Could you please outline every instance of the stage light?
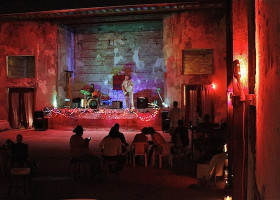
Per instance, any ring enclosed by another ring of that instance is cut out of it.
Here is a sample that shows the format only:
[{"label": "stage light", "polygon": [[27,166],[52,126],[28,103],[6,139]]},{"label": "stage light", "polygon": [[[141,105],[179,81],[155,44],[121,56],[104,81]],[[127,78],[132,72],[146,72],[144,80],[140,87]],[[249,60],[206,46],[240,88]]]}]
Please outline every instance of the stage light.
[{"label": "stage light", "polygon": [[53,106],[56,110],[57,106],[57,102],[56,99],[53,99]]},{"label": "stage light", "polygon": [[216,84],[214,83],[212,83],[212,88],[215,89],[216,89]]}]

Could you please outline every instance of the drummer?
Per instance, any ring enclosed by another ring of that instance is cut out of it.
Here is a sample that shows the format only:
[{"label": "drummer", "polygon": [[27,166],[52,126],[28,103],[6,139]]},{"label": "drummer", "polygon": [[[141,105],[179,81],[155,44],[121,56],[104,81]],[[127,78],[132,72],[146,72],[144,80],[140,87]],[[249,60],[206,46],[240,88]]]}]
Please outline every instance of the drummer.
[{"label": "drummer", "polygon": [[91,86],[89,90],[89,94],[90,93],[87,98],[87,99],[94,98],[94,99],[99,98],[100,94],[99,90],[95,89],[95,85],[93,84],[91,84]]}]

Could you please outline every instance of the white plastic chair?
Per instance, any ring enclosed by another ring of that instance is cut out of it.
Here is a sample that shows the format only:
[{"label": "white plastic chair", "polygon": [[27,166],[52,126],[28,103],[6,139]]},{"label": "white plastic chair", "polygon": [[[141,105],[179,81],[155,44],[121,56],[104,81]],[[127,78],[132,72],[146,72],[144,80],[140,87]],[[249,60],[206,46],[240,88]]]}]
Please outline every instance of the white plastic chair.
[{"label": "white plastic chair", "polygon": [[169,165],[172,167],[173,167],[172,154],[171,156],[170,149],[170,144],[166,143],[167,144],[161,144],[161,145],[156,147],[153,153],[153,157],[152,166],[156,165],[155,164],[155,159],[158,155],[159,161],[159,168],[162,168],[162,157],[168,157],[169,161]]},{"label": "white plastic chair", "polygon": [[147,167],[147,151],[146,153],[147,145],[149,145],[145,142],[136,142],[132,144],[132,159],[131,159],[133,163],[133,167],[135,167],[135,156],[144,156],[145,162],[145,167]]},{"label": "white plastic chair", "polygon": [[226,157],[226,153],[222,152],[213,156],[208,164],[198,164],[197,167],[197,179],[204,179],[208,181],[210,181],[213,176],[214,176],[215,182],[216,184],[216,177],[221,176],[223,176],[223,170],[225,162]]}]

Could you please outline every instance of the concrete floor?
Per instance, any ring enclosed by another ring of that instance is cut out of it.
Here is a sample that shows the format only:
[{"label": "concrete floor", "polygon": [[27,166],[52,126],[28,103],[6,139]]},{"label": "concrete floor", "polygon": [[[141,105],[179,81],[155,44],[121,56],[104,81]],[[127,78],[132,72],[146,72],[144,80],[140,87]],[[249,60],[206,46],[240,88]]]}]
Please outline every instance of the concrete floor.
[{"label": "concrete floor", "polygon": [[[224,188],[224,181],[219,181],[215,186],[212,182],[206,187],[198,187],[196,177],[196,163],[186,160],[174,157],[173,168],[169,167],[167,161],[163,161],[163,168],[159,170],[158,166],[145,168],[144,165],[138,165],[134,168],[130,165],[125,165],[123,170],[118,178],[114,175],[109,175],[107,178],[98,180],[85,179],[75,180],[73,176],[68,176],[69,158],[69,139],[73,133],[68,130],[56,130],[50,129],[46,131],[40,131],[19,129],[21,130],[11,130],[0,132],[0,144],[2,145],[7,138],[14,140],[18,133],[22,134],[24,142],[29,144],[30,159],[37,162],[39,166],[37,173],[32,178],[32,196],[28,192],[26,199],[31,199],[39,200],[48,199],[52,200],[57,199],[95,199],[99,200],[120,199],[130,199],[134,200],[147,199],[199,199],[204,200],[211,199],[222,199],[227,191]],[[90,151],[94,155],[98,150],[98,145],[104,136],[108,134],[109,129],[101,129],[97,130],[91,129],[86,129],[84,133],[83,137],[87,137],[91,136]],[[0,179],[0,199],[23,199],[21,191],[14,193],[8,198],[7,193],[10,178],[6,176]],[[120,132],[123,132],[129,144],[134,137],[141,130],[126,130],[121,128]],[[167,141],[171,141],[168,133],[161,133]]]}]

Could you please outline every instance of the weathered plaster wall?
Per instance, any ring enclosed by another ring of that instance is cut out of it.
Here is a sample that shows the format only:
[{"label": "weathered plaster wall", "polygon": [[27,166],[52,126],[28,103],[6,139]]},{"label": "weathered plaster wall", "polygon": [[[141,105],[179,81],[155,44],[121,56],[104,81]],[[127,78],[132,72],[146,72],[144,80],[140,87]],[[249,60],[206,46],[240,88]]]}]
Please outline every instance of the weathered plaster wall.
[{"label": "weathered plaster wall", "polygon": [[[66,27],[62,26],[59,26],[58,29],[57,41],[58,49],[57,61],[58,65],[57,74],[57,92],[58,90],[57,97],[58,107],[60,108],[64,106],[65,105],[65,101],[63,101],[67,98],[72,99],[72,87],[73,77],[74,77],[72,72],[74,72],[74,36],[73,32]],[[72,80],[68,81],[66,70],[67,71],[69,72],[69,78]]]},{"label": "weathered plaster wall", "polygon": [[280,19],[280,1],[268,0],[265,1],[256,1],[256,38],[257,80],[256,88],[257,90],[257,117],[256,121],[257,127],[256,172],[257,184],[262,199],[280,199],[280,194],[279,185],[280,179],[280,175],[279,171],[280,167],[280,159],[279,161],[280,150],[279,146],[280,142],[280,108],[279,104],[280,94],[280,62],[279,58],[280,50],[280,39],[279,41],[280,31],[279,25]]},{"label": "weathered plaster wall", "polygon": [[[0,100],[1,104],[0,111],[0,119],[7,119],[7,88],[12,87],[34,87],[36,95],[35,100],[35,110],[39,110],[46,106],[51,106],[53,93],[56,91],[57,67],[57,27],[55,24],[47,23],[25,22],[8,22],[0,24],[0,82],[1,80],[0,89]],[[35,55],[35,78],[15,79],[8,79],[6,71],[6,56],[11,55]]]},{"label": "weathered plaster wall", "polygon": [[[226,119],[226,112],[227,108],[226,99],[226,65],[225,58],[226,54],[225,39],[225,19],[220,11],[194,12],[175,14],[169,16],[164,19],[164,32],[163,36],[164,44],[164,56],[166,68],[165,80],[165,102],[170,104],[175,100],[179,101],[179,106],[183,107],[181,99],[182,99],[182,85],[191,84],[208,84],[215,83],[216,87],[215,92],[214,108],[215,122],[217,122]],[[182,75],[182,51],[185,49],[213,49],[213,63],[214,73],[207,75]]]},{"label": "weathered plaster wall", "polygon": [[94,83],[96,88],[100,90],[103,94],[108,94],[112,100],[120,100],[124,101],[124,97],[121,91],[113,90],[113,75],[126,73],[131,74],[134,85],[134,95],[135,103],[138,96],[148,97],[150,102],[155,99],[159,99],[156,89],[161,88],[163,92],[164,82],[164,77],[165,67],[163,61],[162,22],[139,22],[135,23],[121,23],[116,26],[115,24],[98,26],[76,31],[75,38],[75,72],[73,97],[84,97],[80,92],[87,84]]},{"label": "weathered plaster wall", "polygon": [[243,87],[245,94],[248,93],[248,40],[248,31],[247,4],[247,0],[234,0],[232,5],[233,13],[232,19],[233,21],[233,60],[238,59],[240,63],[241,73],[242,71],[241,77],[241,81],[244,87]]},{"label": "weathered plaster wall", "polygon": [[[238,59],[240,63],[241,75],[241,81],[245,94],[248,94],[247,90],[248,86],[248,77],[247,73],[243,73],[248,71],[248,19],[247,4],[247,0],[233,0],[232,3],[232,13],[233,43],[233,60]],[[231,161],[232,163],[231,172],[234,178],[233,181],[233,199],[240,199],[244,198],[244,194],[242,194],[243,185],[241,184],[243,180],[243,167],[243,153],[245,153],[245,149],[243,149],[243,137],[242,133],[247,134],[238,129],[241,122],[237,120],[239,118],[236,114],[239,108],[236,104],[234,107],[233,119],[234,117],[234,126],[232,130],[234,133],[231,137]],[[250,159],[248,166],[250,168],[251,161]],[[247,184],[251,184],[250,180],[249,178]],[[228,88],[232,89],[232,85]],[[234,89],[237,87],[233,87]]]}]

